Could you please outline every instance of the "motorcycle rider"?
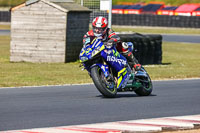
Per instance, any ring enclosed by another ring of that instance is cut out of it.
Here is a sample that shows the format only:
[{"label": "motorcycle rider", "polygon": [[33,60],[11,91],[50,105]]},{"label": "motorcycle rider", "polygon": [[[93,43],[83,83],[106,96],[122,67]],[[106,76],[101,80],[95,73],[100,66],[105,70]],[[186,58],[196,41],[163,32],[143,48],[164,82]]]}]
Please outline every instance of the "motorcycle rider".
[{"label": "motorcycle rider", "polygon": [[99,37],[101,38],[104,43],[108,46],[110,45],[111,46],[114,44],[116,44],[116,48],[118,52],[119,52],[126,58],[128,62],[132,69],[133,68],[137,71],[141,69],[141,65],[139,64],[137,60],[134,56],[132,52],[128,50],[128,45],[124,42],[120,41],[120,37],[117,35],[116,34],[112,29],[108,28],[108,22],[106,18],[101,16],[94,18],[92,24],[92,30],[89,31],[84,35],[83,40],[83,44],[84,46],[89,45],[94,38]]}]

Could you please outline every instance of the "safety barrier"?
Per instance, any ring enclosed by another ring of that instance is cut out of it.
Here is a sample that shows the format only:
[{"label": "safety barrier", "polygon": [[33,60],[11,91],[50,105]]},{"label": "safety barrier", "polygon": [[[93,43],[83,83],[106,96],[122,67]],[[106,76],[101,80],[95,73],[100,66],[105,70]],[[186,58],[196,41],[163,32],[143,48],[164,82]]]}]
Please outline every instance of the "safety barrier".
[{"label": "safety barrier", "polygon": [[115,25],[123,25],[140,26],[154,26],[171,27],[175,27],[192,28],[200,28],[200,16],[176,16],[160,15],[142,14],[138,15],[134,14],[113,14],[112,17],[112,24]]},{"label": "safety barrier", "polygon": [[145,35],[137,33],[133,34],[119,34],[120,37],[122,41],[127,42],[132,42],[134,44],[134,48],[136,51],[134,53],[135,57],[138,59],[139,63],[143,64],[161,64],[162,62],[162,36],[160,35]]}]

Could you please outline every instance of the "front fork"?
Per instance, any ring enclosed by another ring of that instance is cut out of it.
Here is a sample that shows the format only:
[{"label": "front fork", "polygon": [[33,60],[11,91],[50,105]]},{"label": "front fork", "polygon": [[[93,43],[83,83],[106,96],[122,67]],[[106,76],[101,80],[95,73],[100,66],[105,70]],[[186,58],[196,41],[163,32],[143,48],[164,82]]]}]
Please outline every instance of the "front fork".
[{"label": "front fork", "polygon": [[106,78],[110,75],[109,70],[109,69],[108,65],[104,62],[103,64],[101,63],[97,63],[92,65],[90,69],[95,66],[97,66],[101,69],[104,74]]}]

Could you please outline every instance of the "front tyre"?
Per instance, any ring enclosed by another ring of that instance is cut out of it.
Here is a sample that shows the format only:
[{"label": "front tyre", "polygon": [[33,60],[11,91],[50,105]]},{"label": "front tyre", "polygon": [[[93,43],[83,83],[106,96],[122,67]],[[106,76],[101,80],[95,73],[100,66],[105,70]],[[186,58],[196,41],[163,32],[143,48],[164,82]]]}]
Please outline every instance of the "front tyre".
[{"label": "front tyre", "polygon": [[96,66],[92,68],[91,71],[91,76],[94,83],[99,92],[105,97],[110,98],[112,98],[116,97],[117,91],[116,85],[114,81],[115,80],[108,80],[110,81],[106,80],[106,79],[102,70],[97,66]]}]

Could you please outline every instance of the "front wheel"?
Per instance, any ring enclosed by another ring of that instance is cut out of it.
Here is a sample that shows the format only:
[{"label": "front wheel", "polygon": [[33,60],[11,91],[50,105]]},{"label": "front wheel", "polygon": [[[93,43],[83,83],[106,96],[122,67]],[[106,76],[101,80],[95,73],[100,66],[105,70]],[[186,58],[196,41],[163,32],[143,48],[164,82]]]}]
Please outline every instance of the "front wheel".
[{"label": "front wheel", "polygon": [[115,85],[114,79],[109,79],[108,81],[104,75],[103,71],[97,66],[96,66],[92,68],[91,71],[91,76],[93,81],[95,85],[98,90],[104,97],[113,98],[116,96],[117,92],[116,83]]},{"label": "front wheel", "polygon": [[142,67],[141,72],[145,74],[145,76],[140,76],[136,77],[138,76],[135,77],[138,83],[139,81],[142,85],[142,87],[141,87],[136,90],[135,91],[136,94],[140,96],[147,96],[151,94],[153,89],[153,87],[152,82],[150,77],[144,68],[143,69]]}]

